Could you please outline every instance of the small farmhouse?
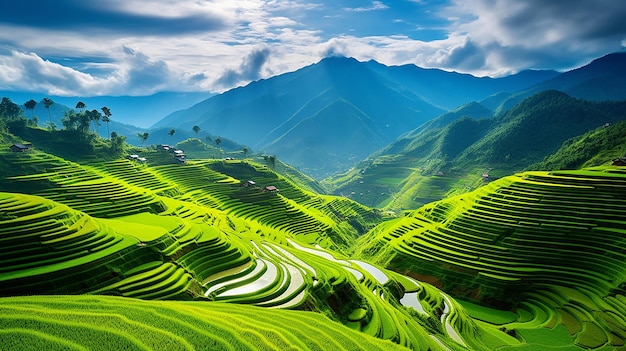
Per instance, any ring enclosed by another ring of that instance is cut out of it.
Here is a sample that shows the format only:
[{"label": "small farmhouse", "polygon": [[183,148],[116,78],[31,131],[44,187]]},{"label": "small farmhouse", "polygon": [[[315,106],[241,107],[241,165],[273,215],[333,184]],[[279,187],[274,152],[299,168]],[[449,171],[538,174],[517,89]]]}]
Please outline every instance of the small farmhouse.
[{"label": "small farmhouse", "polygon": [[32,146],[32,144],[14,144],[10,146],[11,153],[12,152],[25,152],[29,150]]},{"label": "small farmhouse", "polygon": [[266,186],[266,187],[262,189],[267,192],[278,192],[279,190],[278,188],[272,185],[268,186]]},{"label": "small farmhouse", "polygon": [[256,185],[256,182],[252,180],[247,180],[249,181],[243,182],[242,181],[241,186],[244,187],[251,187]]},{"label": "small farmhouse", "polygon": [[626,157],[621,157],[612,160],[612,165],[615,166],[626,166]]}]

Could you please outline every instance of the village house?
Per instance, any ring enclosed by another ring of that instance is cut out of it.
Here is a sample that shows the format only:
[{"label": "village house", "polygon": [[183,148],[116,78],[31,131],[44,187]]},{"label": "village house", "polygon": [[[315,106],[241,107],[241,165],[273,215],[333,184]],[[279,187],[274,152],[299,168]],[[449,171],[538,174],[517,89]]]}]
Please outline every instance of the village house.
[{"label": "village house", "polygon": [[615,166],[626,166],[626,156],[624,157],[617,158],[612,160],[612,165]]},{"label": "village house", "polygon": [[23,143],[21,144],[14,144],[9,147],[12,153],[13,152],[25,152],[32,148],[32,144],[28,143]]},{"label": "village house", "polygon": [[268,186],[267,186],[262,189],[266,192],[278,192],[279,190],[278,188],[272,185]]},{"label": "village house", "polygon": [[241,185],[243,187],[249,187],[257,185],[255,184],[257,183],[252,180],[247,180],[249,181],[242,182]]}]

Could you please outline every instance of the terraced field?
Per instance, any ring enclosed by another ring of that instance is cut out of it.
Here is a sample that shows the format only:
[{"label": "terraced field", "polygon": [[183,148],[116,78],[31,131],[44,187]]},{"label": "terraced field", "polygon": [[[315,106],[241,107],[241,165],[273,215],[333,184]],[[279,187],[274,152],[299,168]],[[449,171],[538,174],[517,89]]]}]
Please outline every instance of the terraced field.
[{"label": "terraced field", "polygon": [[564,172],[530,172],[499,180],[474,192],[426,206],[402,218],[385,220],[380,213],[347,199],[307,191],[263,165],[248,161],[196,160],[186,164],[146,165],[124,160],[79,164],[36,151],[23,154],[0,152],[0,162],[7,166],[0,174],[0,271],[1,349],[112,349],[209,349],[332,350],[351,349],[475,350],[542,349],[556,348],[605,350],[626,348],[625,238],[626,170],[619,168]]},{"label": "terraced field", "polygon": [[337,323],[318,313],[264,309],[256,307],[221,303],[196,303],[172,301],[146,301],[114,297],[92,296],[44,296],[40,297],[17,297],[0,299],[0,349],[5,350],[162,350],[166,351],[183,350],[343,350],[408,350],[402,346],[361,334]]},{"label": "terraced field", "polygon": [[[468,318],[438,326],[439,312],[417,319],[407,310],[402,309],[400,301],[407,294],[423,309],[443,312],[441,292],[433,288],[427,289],[412,280],[356,260],[349,260],[342,253],[358,236],[382,221],[381,214],[346,199],[307,192],[261,165],[239,161],[199,161],[181,165],[146,166],[123,160],[81,165],[40,152],[18,155],[0,152],[1,161],[8,165],[0,186],[4,191],[23,191],[0,193],[0,239],[2,243],[2,269],[0,273],[0,296],[87,294],[151,300],[196,300],[202,306],[219,301],[277,309],[277,315],[287,309],[317,311],[357,332],[413,349],[463,348],[461,324],[472,323]],[[60,348],[81,348],[80,343],[66,335],[76,324],[55,321],[52,330],[63,329],[59,335],[43,331],[49,320],[14,317],[27,312],[19,309],[9,319],[17,324],[4,333],[10,343],[20,340]],[[113,332],[119,342],[134,343],[136,336],[120,336],[119,331],[83,330],[100,339]],[[43,296],[37,309],[55,314],[56,305],[47,308]],[[108,310],[108,300],[92,300],[98,310]],[[269,337],[277,343],[269,349],[284,349],[275,335]],[[431,300],[420,303],[416,295],[418,291]],[[373,343],[361,349],[386,349]],[[262,341],[250,348],[267,349]],[[263,190],[271,184],[279,191]],[[298,344],[290,348],[306,349]],[[331,345],[325,349],[341,349]]]},{"label": "terraced field", "polygon": [[591,169],[579,171],[528,172],[501,179],[471,193],[425,206],[405,217],[382,224],[361,239],[358,250],[361,256],[395,270],[434,284],[455,296],[517,312],[518,316],[501,327],[536,348],[547,347],[543,342],[575,345],[586,349],[623,348],[626,338],[625,282],[626,276],[626,253],[624,246],[626,235],[626,168],[616,167]]}]

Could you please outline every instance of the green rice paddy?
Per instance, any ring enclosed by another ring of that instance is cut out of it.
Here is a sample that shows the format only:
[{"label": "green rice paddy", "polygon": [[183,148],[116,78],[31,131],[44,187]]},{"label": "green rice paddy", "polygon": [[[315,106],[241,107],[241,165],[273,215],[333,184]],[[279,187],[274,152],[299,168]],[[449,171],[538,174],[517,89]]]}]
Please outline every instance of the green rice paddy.
[{"label": "green rice paddy", "polygon": [[1,350],[151,350],[312,350],[407,350],[402,346],[363,334],[341,325],[318,313],[299,311],[275,310],[236,304],[184,302],[176,301],[146,301],[126,298],[99,296],[32,296],[28,297],[13,297],[0,299]]},{"label": "green rice paddy", "polygon": [[[569,347],[573,349],[623,348],[626,334],[626,312],[623,307],[626,264],[624,241],[626,230],[626,172],[622,167],[589,169],[580,171],[528,172],[501,179],[473,192],[424,206],[405,217],[388,222],[361,238],[357,250],[364,257],[392,269],[432,283],[455,296],[475,302],[464,306],[471,317],[499,328],[520,341],[520,345],[500,345],[498,349],[520,348],[533,349]],[[475,304],[494,306],[503,311],[491,311]]]},{"label": "green rice paddy", "polygon": [[0,153],[0,162],[6,165],[0,185],[0,328],[0,349],[51,349],[372,350],[408,349],[419,350],[502,350],[537,347],[599,350],[624,347],[626,318],[624,235],[626,231],[626,172],[619,168],[563,172],[531,172],[503,178],[473,192],[422,207],[404,217],[388,220],[381,213],[344,198],[322,195],[304,189],[265,166],[249,161],[196,160],[183,165],[144,165],[125,160],[79,164],[37,151],[25,154]]}]

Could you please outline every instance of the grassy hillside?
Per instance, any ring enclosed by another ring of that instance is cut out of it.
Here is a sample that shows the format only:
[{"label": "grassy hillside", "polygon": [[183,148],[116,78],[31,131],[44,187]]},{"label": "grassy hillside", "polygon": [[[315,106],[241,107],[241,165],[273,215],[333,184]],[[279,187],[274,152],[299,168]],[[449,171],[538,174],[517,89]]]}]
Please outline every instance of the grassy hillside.
[{"label": "grassy hillside", "polygon": [[574,169],[596,166],[603,164],[610,160],[626,155],[626,121],[613,124],[609,123],[603,126],[579,136],[566,140],[559,150],[542,161],[527,167],[533,170]]},{"label": "grassy hillside", "polygon": [[[626,334],[625,293],[626,259],[623,247],[626,224],[623,218],[626,208],[626,173],[623,167],[576,171],[528,172],[503,178],[473,192],[430,204],[399,219],[382,224],[360,239],[356,255],[435,285],[455,296],[490,306],[514,311],[519,315],[501,326],[511,334],[525,340],[529,348],[536,343],[535,350],[545,341],[552,346],[569,344],[585,348],[623,347]],[[537,332],[536,327],[541,327],[542,335]]]},{"label": "grassy hillside", "polygon": [[[397,141],[381,152],[372,156],[350,172],[323,182],[333,193],[347,195],[364,204],[394,210],[414,209],[424,204],[453,195],[463,193],[483,185],[489,181],[521,171],[555,153],[549,164],[537,167],[551,168],[567,161],[572,156],[557,152],[565,141],[585,134],[607,124],[613,124],[626,119],[625,108],[626,102],[592,102],[573,98],[559,91],[546,91],[530,97],[509,110],[494,117],[479,120],[474,119],[489,110],[478,105],[467,105],[461,108],[459,113],[443,115]],[[597,155],[576,151],[578,160],[573,166],[582,165],[590,158],[597,156],[591,164],[599,164],[624,154],[618,146],[620,138],[618,127],[606,129],[612,136],[584,137],[576,142],[578,149],[585,148],[597,150]],[[599,141],[610,138],[606,143]]]},{"label": "grassy hillside", "polygon": [[458,158],[465,163],[476,162],[498,166],[499,165],[521,169],[542,159],[546,156],[556,152],[564,141],[587,132],[608,123],[614,123],[626,119],[624,111],[625,102],[610,102],[596,103],[573,98],[563,93],[555,91],[546,91],[530,97],[503,114],[496,118],[495,125],[485,137],[469,148]]}]

